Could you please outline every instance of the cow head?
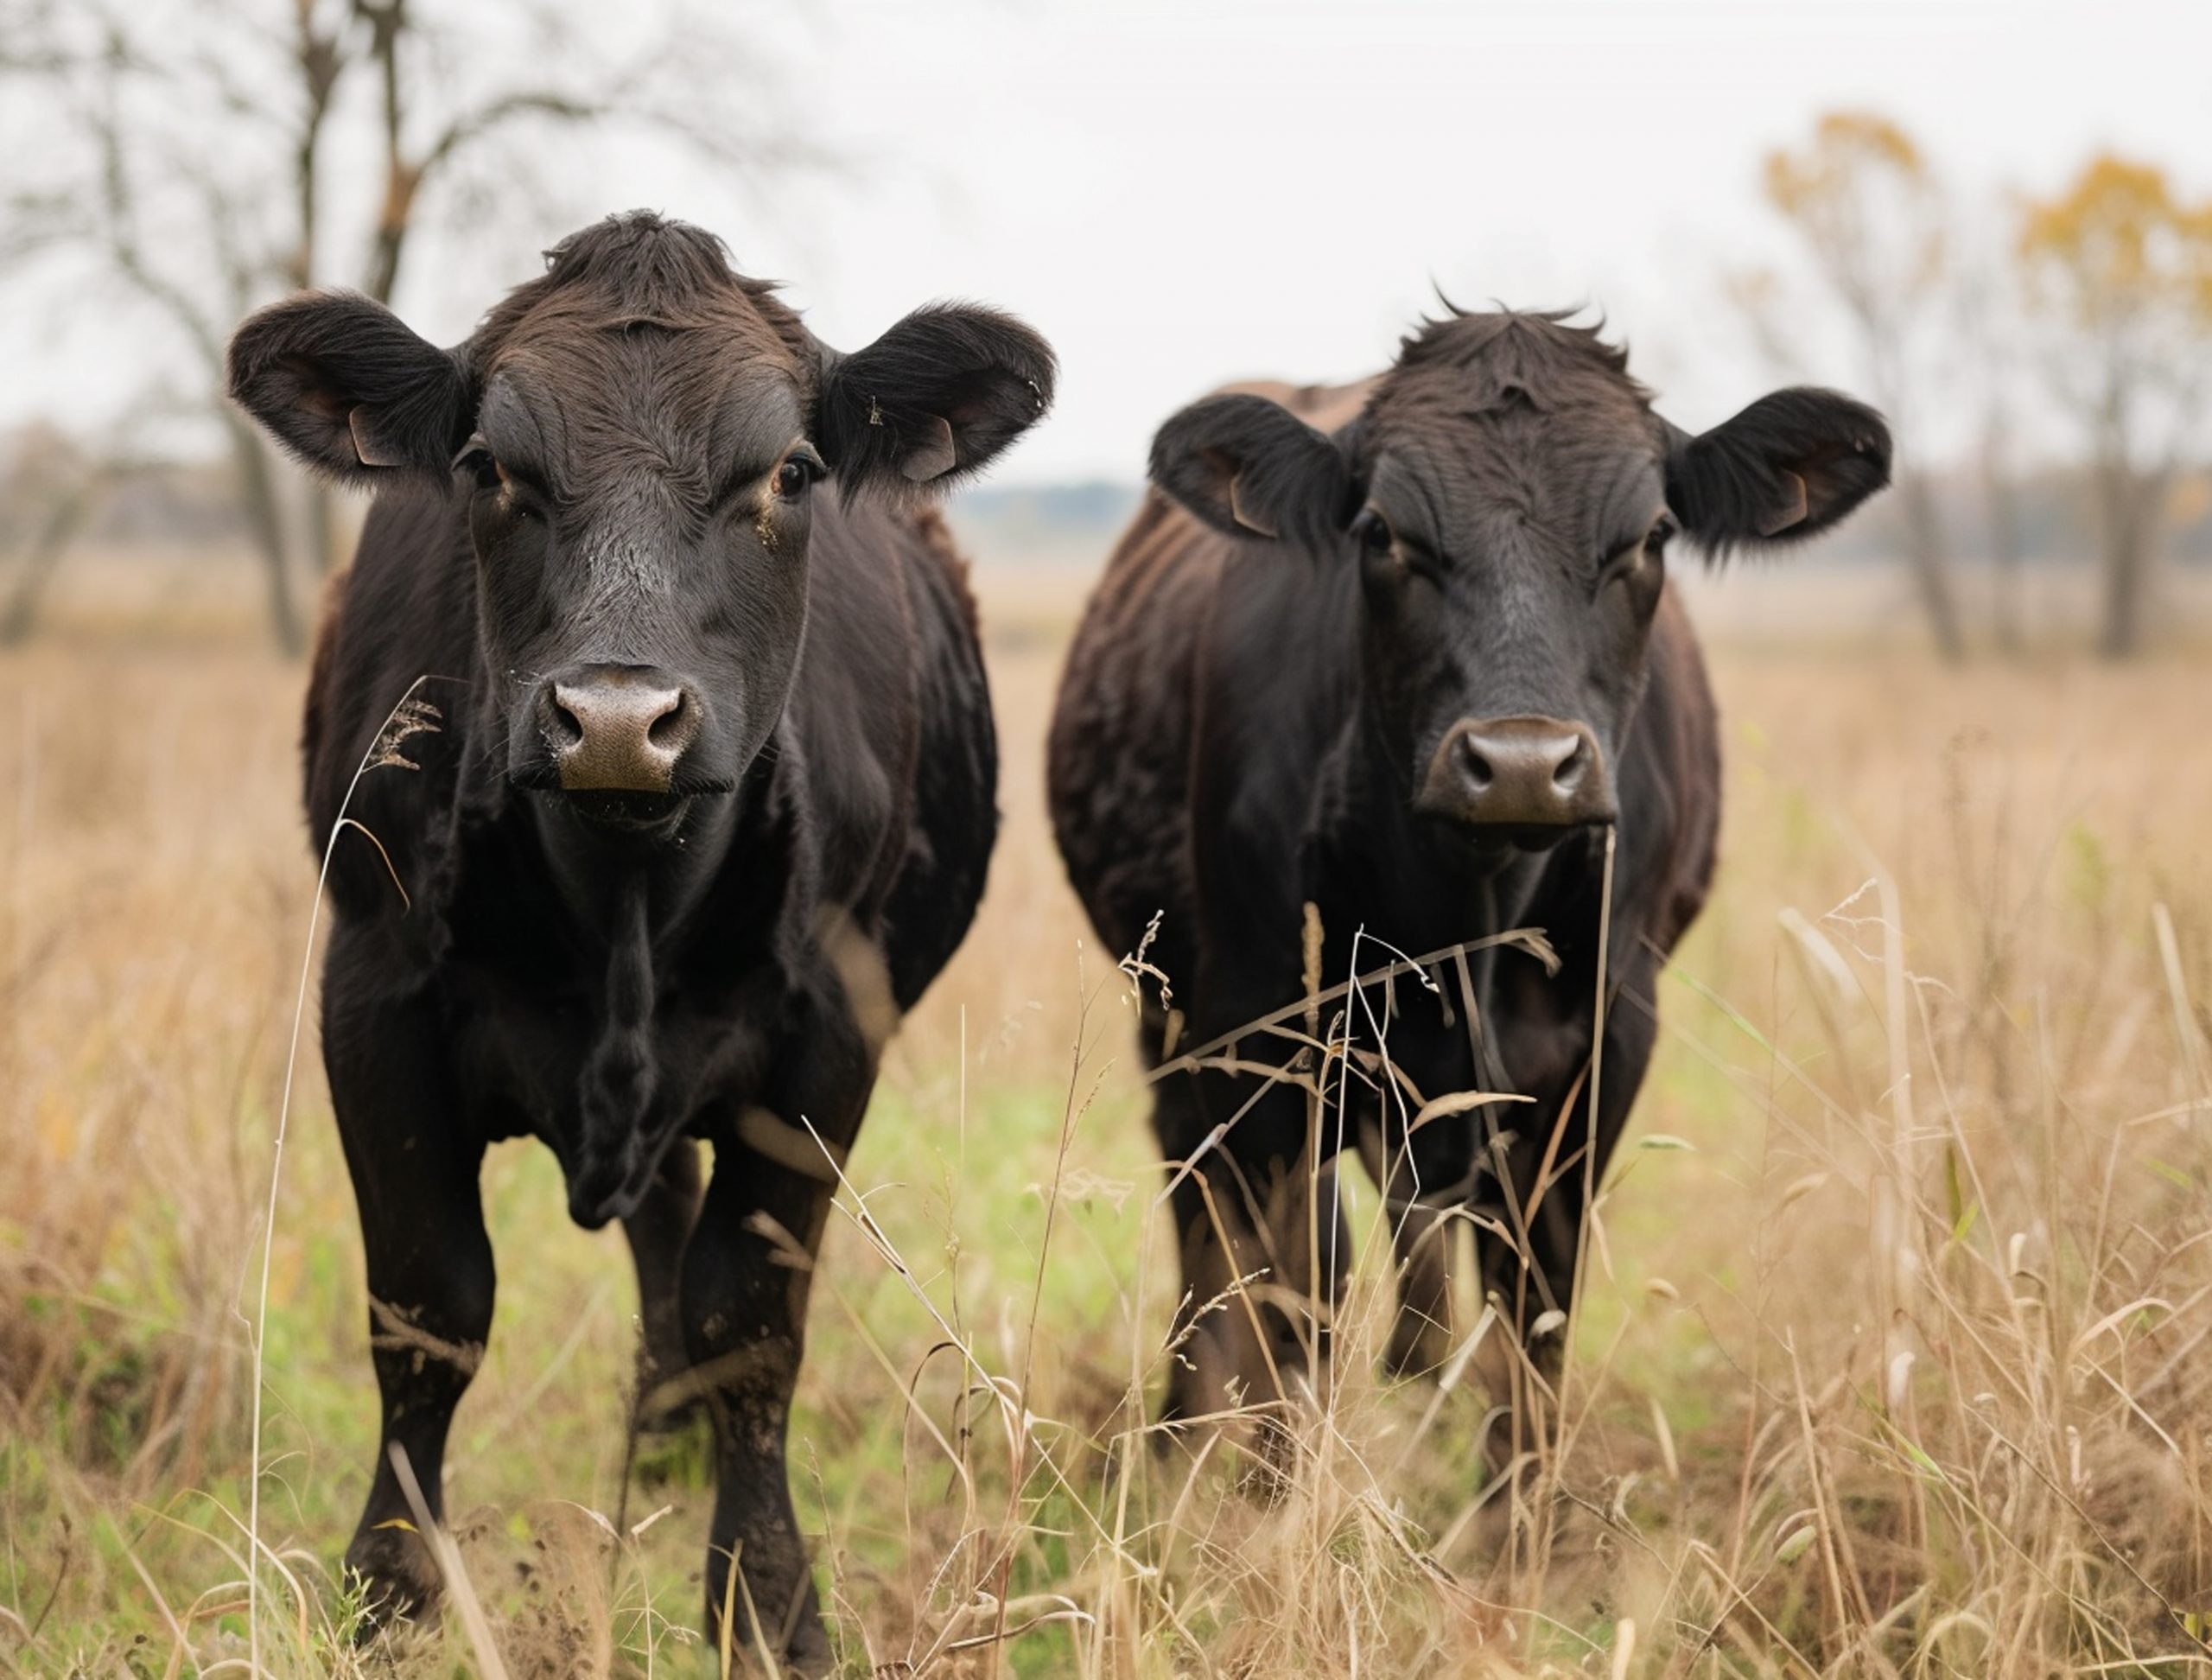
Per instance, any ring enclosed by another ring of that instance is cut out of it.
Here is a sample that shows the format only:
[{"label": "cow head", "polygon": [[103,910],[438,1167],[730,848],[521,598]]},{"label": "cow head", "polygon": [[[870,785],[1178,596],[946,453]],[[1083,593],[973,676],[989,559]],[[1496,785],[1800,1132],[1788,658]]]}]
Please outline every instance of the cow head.
[{"label": "cow head", "polygon": [[1396,364],[1375,384],[1357,418],[1326,435],[1268,398],[1240,394],[1209,398],[1173,417],[1156,437],[1151,468],[1158,484],[1200,518],[1230,533],[1278,538],[1360,575],[1366,706],[1414,809],[1493,857],[1546,846],[1616,814],[1613,769],[1644,683],[1648,634],[1661,599],[1669,541],[1681,535],[1713,555],[1800,540],[1830,526],[1887,481],[1891,441],[1880,417],[1860,403],[1822,390],[1773,392],[1713,430],[1692,437],[1658,417],[1618,349],[1553,315],[1453,314],[1407,338]]},{"label": "cow head", "polygon": [[733,790],[781,716],[799,655],[806,608],[809,538],[822,495],[933,490],[984,464],[1027,428],[1050,402],[1055,362],[1043,339],[1011,318],[975,307],[935,306],[910,315],[865,349],[843,356],[822,346],[767,285],[735,274],[717,239],[682,224],[635,213],[586,228],[549,252],[547,271],[496,306],[465,344],[433,347],[377,303],[347,294],[306,294],[261,311],[239,328],[230,349],[233,398],[307,465],[344,484],[429,483],[461,500],[475,559],[480,634],[505,732],[505,769],[514,785],[543,792],[541,819],[643,844],[670,837],[695,800]]}]

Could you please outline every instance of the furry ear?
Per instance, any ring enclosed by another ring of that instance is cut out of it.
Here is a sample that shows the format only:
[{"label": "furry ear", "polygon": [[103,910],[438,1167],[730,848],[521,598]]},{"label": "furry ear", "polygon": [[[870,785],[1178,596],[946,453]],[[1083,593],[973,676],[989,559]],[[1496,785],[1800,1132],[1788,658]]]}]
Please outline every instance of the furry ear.
[{"label": "furry ear", "polygon": [[1790,544],[1828,529],[1890,481],[1891,437],[1881,415],[1865,404],[1835,391],[1798,386],[1761,398],[1726,423],[1696,437],[1676,432],[1667,465],[1668,500],[1689,536],[1716,557],[1740,546]]},{"label": "furry ear", "polygon": [[394,471],[445,480],[472,422],[473,398],[469,379],[458,358],[423,340],[381,305],[352,293],[322,292],[301,295],[258,311],[237,328],[228,349],[228,388],[232,398],[305,465],[341,483],[366,485]]},{"label": "furry ear", "polygon": [[1341,529],[1351,510],[1353,476],[1343,452],[1333,440],[1266,397],[1238,392],[1200,400],[1172,417],[1156,434],[1151,454],[1150,474],[1160,487],[1202,520],[1225,532],[1317,545]]},{"label": "furry ear", "polygon": [[1041,417],[1052,401],[1058,367],[1053,353],[1042,336],[1009,315],[973,305],[938,304],[911,313],[866,348],[842,357],[825,350],[817,430],[818,445],[849,500],[866,487],[939,489],[982,468]]}]

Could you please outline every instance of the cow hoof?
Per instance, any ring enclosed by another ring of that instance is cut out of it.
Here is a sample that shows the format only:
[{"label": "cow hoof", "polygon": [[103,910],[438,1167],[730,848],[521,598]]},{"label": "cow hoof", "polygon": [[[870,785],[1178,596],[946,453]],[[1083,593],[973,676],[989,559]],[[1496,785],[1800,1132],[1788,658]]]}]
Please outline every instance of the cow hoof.
[{"label": "cow hoof", "polygon": [[410,1526],[390,1524],[364,1528],[356,1535],[346,1555],[342,1575],[348,1588],[357,1594],[361,1613],[354,1632],[357,1640],[365,1642],[403,1624],[423,1622],[434,1613],[440,1596],[440,1581],[434,1558],[423,1537]]},{"label": "cow hoof", "polygon": [[817,1617],[808,1617],[794,1632],[785,1653],[784,1665],[786,1672],[810,1677],[830,1675],[836,1670],[836,1656],[825,1628]]},{"label": "cow hoof", "polygon": [[[809,1680],[835,1673],[837,1665],[835,1651],[817,1613],[809,1609],[791,1632],[772,1670],[764,1661],[760,1644],[749,1634],[741,1639],[735,1627],[730,1628],[729,1671],[732,1675],[778,1674],[807,1677]],[[709,1649],[719,1657],[721,1631],[711,1612],[709,1620]]]}]

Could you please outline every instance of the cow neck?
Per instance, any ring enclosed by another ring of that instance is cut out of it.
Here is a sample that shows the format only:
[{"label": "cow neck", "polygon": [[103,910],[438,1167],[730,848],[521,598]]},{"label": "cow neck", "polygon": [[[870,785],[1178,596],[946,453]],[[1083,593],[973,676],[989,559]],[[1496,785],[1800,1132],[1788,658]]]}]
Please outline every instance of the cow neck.
[{"label": "cow neck", "polygon": [[531,823],[537,849],[543,857],[562,907],[584,947],[620,947],[639,926],[649,951],[656,932],[683,926],[709,894],[741,841],[742,824],[726,796],[696,805],[677,838],[645,849],[594,835],[555,811],[533,811]]}]

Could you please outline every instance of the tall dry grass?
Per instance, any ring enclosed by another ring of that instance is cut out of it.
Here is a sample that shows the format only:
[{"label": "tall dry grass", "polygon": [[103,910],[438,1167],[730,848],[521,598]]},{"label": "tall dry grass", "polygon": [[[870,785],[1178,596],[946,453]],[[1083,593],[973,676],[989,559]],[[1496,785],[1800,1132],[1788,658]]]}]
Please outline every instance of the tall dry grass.
[{"label": "tall dry grass", "polygon": [[[1464,1342],[1442,1384],[1380,1381],[1385,1209],[1352,1174],[1346,1184],[1361,1259],[1338,1330],[1338,1380],[1290,1428],[1278,1475],[1257,1478],[1230,1446],[1159,1448],[1147,1427],[1177,1288],[1130,1044],[1126,982],[1086,939],[1043,831],[1040,735],[1074,593],[1019,578],[986,598],[1007,763],[1007,829],[978,929],[898,1042],[823,1254],[791,1466],[853,1670],[940,1675],[2172,1675],[2206,1667],[2206,1451],[2212,1403],[2196,1374],[2212,1322],[2206,1022],[2212,784],[2200,657],[1944,672],[1910,652],[1770,633],[1716,647],[1731,767],[1721,889],[1662,984],[1662,1051],[1602,1197],[1555,1429],[1526,1474],[1492,1481],[1480,1466],[1484,1346]],[[290,754],[299,678],[212,611],[166,642],[77,622],[0,677],[0,1661],[27,1673],[243,1672],[252,1367],[248,1331],[293,979],[312,892]],[[707,1496],[696,1443],[654,1448],[625,1477],[632,1299],[618,1242],[568,1229],[550,1163],[515,1144],[486,1169],[502,1293],[491,1352],[458,1421],[448,1484],[461,1557],[513,1674],[696,1672],[696,1575]],[[330,1569],[362,1495],[375,1433],[352,1206],[317,1079],[296,1114],[270,1257],[261,1656],[276,1674],[477,1669],[461,1631],[360,1657]]]}]

